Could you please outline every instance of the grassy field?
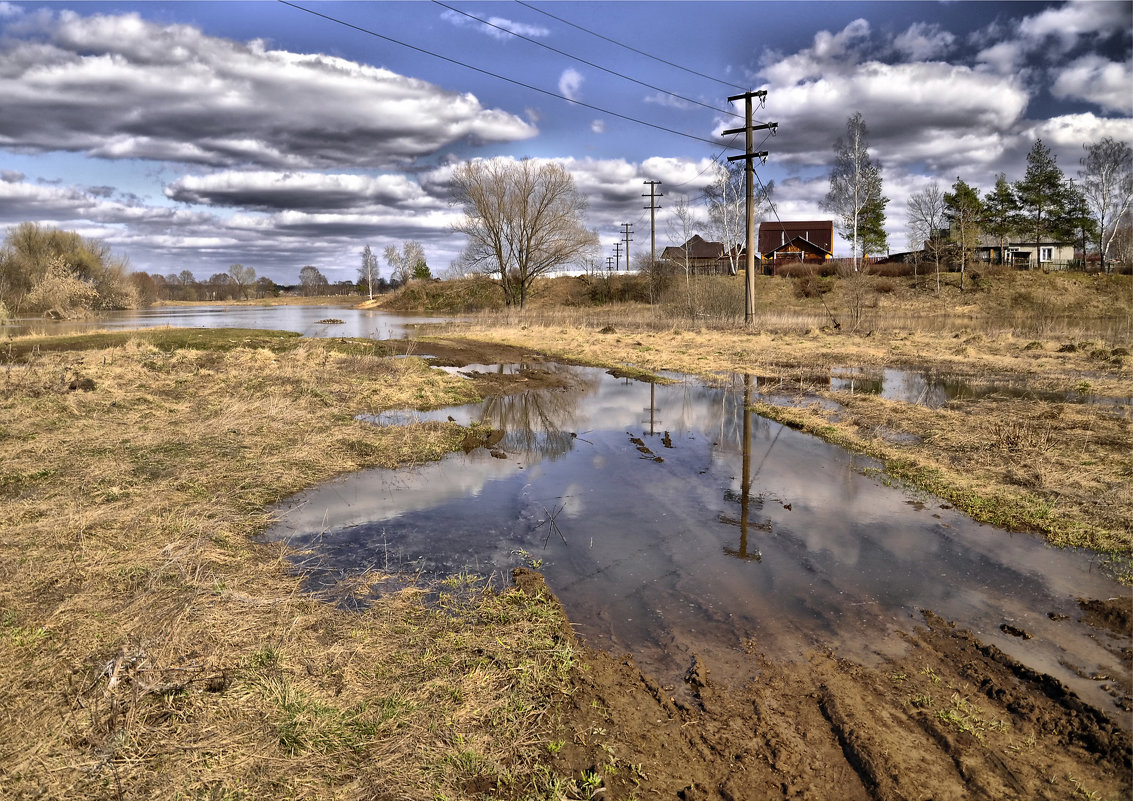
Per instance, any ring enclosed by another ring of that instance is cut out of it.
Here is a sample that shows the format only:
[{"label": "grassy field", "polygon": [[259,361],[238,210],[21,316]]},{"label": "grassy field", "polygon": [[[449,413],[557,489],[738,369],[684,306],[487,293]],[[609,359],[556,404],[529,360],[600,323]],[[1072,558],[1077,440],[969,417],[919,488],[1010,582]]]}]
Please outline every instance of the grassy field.
[{"label": "grassy field", "polygon": [[[468,432],[450,423],[378,429],[355,417],[405,407],[432,408],[474,400],[476,386],[394,352],[423,345],[304,339],[278,332],[162,330],[8,341],[0,352],[0,798],[549,798],[590,798],[585,771],[553,769],[564,742],[556,711],[586,674],[558,604],[537,589],[491,593],[456,576],[429,605],[421,587],[387,595],[359,613],[305,593],[281,546],[256,543],[272,504],[332,476],[370,466],[396,467],[436,458],[460,446]],[[1038,388],[1120,400],[1130,395],[1129,278],[1044,276],[1030,284],[1012,278],[979,294],[901,285],[869,296],[857,330],[831,326],[853,303],[836,284],[822,300],[796,296],[792,283],[764,283],[759,327],[748,331],[708,318],[634,302],[594,307],[573,294],[585,281],[543,287],[526,312],[487,311],[429,335],[461,338],[470,354],[494,341],[576,362],[712,375],[719,371],[746,371],[773,380],[800,399],[813,392],[843,404],[837,415],[814,404],[760,405],[757,411],[884,460],[891,477],[929,489],[983,520],[1114,554],[1113,570],[1127,580],[1133,543],[1133,441],[1128,406],[999,397],[951,402],[939,411],[865,395],[832,394],[821,382],[832,366],[910,366],[986,381],[1010,375]],[[368,598],[382,577],[369,574],[337,586],[335,599]],[[1109,321],[1103,333],[1074,324],[1075,309]],[[733,310],[729,286],[702,294]]]},{"label": "grassy field", "polygon": [[[551,703],[565,688],[574,658],[558,605],[537,593],[489,593],[454,579],[438,606],[424,604],[421,590],[405,589],[356,614],[302,592],[280,547],[253,543],[267,523],[266,506],[332,475],[374,465],[395,467],[439,456],[459,446],[466,433],[451,423],[382,430],[354,420],[359,413],[467,402],[475,396],[468,383],[428,368],[418,359],[389,359],[364,345],[219,330],[186,335],[169,331],[72,341],[68,350],[35,341],[13,342],[0,384],[0,710],[0,796],[7,798],[269,798],[373,797],[374,788],[388,788],[388,798],[470,797],[478,786],[506,788],[514,797],[541,796],[556,781],[541,768]],[[367,595],[374,577],[362,577],[338,593]]]}]

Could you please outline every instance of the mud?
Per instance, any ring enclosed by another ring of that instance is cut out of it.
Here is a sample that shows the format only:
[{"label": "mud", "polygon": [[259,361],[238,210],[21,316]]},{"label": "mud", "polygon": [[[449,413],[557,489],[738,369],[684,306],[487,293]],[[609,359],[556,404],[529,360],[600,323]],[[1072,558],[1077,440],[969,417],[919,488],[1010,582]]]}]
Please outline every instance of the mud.
[{"label": "mud", "polygon": [[[758,643],[749,643],[750,656],[759,666],[757,678],[740,688],[713,679],[710,665],[694,656],[682,687],[662,686],[638,669],[632,659],[580,647],[585,666],[574,692],[561,706],[553,768],[576,777],[602,776],[593,798],[668,798],[692,801],[755,799],[1045,799],[1125,797],[1130,784],[1130,734],[1103,713],[1081,701],[1062,684],[1019,663],[995,648],[926,610],[922,627],[906,638],[907,654],[879,667],[868,667],[828,652],[813,652],[801,663],[775,663],[760,656]],[[536,573],[519,569],[516,583],[528,592],[547,592]]]}]

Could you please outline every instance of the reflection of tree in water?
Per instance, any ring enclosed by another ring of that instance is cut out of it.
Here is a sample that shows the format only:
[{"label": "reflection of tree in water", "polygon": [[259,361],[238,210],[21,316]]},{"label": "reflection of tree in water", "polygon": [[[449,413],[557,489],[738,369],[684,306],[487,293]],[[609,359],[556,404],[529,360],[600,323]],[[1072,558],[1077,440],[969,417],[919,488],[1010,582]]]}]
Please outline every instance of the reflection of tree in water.
[{"label": "reflection of tree in water", "polygon": [[481,419],[482,423],[505,433],[499,447],[510,453],[521,453],[531,457],[554,459],[570,451],[576,436],[578,409],[584,398],[597,390],[600,377],[586,378],[572,371],[568,389],[528,391],[511,395],[490,397],[484,402]]}]

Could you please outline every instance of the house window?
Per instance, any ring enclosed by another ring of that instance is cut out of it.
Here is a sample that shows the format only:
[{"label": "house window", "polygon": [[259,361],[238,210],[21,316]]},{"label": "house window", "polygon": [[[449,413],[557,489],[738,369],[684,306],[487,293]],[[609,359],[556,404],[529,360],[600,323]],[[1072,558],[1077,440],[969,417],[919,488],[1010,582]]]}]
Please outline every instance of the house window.
[{"label": "house window", "polygon": [[1040,262],[1047,262],[1053,260],[1053,248],[1049,247],[1040,247],[1039,252],[1039,258]]}]

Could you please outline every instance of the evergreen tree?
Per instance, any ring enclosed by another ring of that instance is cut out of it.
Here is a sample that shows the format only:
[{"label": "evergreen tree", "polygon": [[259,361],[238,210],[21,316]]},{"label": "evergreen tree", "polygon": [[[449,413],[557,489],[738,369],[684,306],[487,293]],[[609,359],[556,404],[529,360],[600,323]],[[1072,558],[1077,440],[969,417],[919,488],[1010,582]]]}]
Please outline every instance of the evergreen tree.
[{"label": "evergreen tree", "polygon": [[1056,157],[1040,140],[1036,141],[1027,156],[1027,168],[1023,179],[1013,186],[1020,205],[1022,222],[1021,231],[1028,239],[1033,238],[1036,251],[1035,264],[1038,264],[1039,249],[1043,241],[1065,241],[1073,238],[1072,196],[1063,174],[1056,164]]}]

